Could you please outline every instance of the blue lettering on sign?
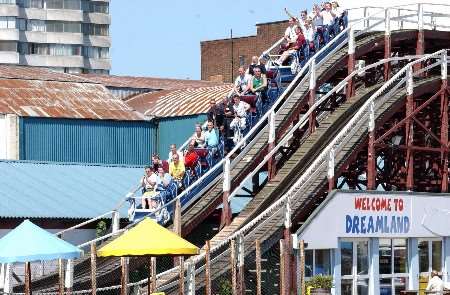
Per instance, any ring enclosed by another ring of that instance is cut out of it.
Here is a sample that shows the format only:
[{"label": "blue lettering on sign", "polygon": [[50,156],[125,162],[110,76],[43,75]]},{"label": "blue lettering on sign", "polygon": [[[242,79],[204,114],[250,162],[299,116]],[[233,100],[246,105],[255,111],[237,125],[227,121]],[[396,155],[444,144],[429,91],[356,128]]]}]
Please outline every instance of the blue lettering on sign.
[{"label": "blue lettering on sign", "polygon": [[348,235],[349,233],[356,234],[371,234],[375,233],[384,234],[405,234],[409,232],[410,228],[410,222],[408,216],[385,216],[387,215],[379,216],[356,216],[346,215],[345,227],[345,231]]}]

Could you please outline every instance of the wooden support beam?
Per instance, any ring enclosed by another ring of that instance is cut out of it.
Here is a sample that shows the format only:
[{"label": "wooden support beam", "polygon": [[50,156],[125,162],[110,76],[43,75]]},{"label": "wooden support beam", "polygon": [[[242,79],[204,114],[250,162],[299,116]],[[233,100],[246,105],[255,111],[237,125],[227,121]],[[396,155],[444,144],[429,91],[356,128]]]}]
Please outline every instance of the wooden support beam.
[{"label": "wooden support beam", "polygon": [[64,262],[62,259],[58,259],[58,263],[59,279],[59,295],[64,295],[65,288],[64,287],[64,273],[65,271],[64,266]]},{"label": "wooden support beam", "polygon": [[222,228],[231,224],[231,219],[232,215],[230,206],[228,198],[229,198],[230,191],[231,187],[231,176],[230,159],[226,157],[225,161],[224,166],[223,172],[224,170],[223,177],[223,198],[222,203],[223,203],[221,223],[220,228]]},{"label": "wooden support beam", "polygon": [[32,294],[31,283],[31,266],[30,262],[26,262],[25,265],[25,295],[30,295]]},{"label": "wooden support beam", "polygon": [[236,265],[237,267],[236,260],[236,243],[234,239],[232,240],[231,241],[231,246],[230,244],[231,250],[231,262],[230,260],[231,266],[231,273],[232,279],[231,277],[232,283],[232,293],[233,295],[237,295],[237,270]]},{"label": "wooden support beam", "polygon": [[210,261],[210,241],[208,240],[206,241],[205,254],[205,294],[207,295],[211,295],[211,271],[210,266],[211,268]]},{"label": "wooden support beam", "polygon": [[126,257],[121,257],[121,295],[128,295],[128,258]]},{"label": "wooden support beam", "polygon": [[151,287],[152,293],[157,291],[157,285],[156,274],[157,276],[156,269],[156,257],[151,257],[150,261],[151,267]]},{"label": "wooden support beam", "polygon": [[97,291],[96,273],[97,265],[97,259],[96,252],[97,252],[96,248],[96,243],[94,242],[92,243],[91,244],[91,268],[91,293],[92,295],[96,295]]},{"label": "wooden support beam", "polygon": [[281,239],[280,242],[280,263],[279,261],[280,269],[279,275],[280,281],[280,295],[288,295],[286,292],[286,280],[285,265],[284,260],[285,262],[285,244],[283,239]]},{"label": "wooden support beam", "polygon": [[184,258],[185,257],[181,256],[179,258],[179,295],[184,295],[184,288],[185,290],[184,283]]},{"label": "wooden support beam", "polygon": [[262,268],[261,263],[261,248],[260,241],[258,238],[255,242],[255,253],[256,275],[256,294],[258,295],[262,295],[261,286],[261,272]]}]

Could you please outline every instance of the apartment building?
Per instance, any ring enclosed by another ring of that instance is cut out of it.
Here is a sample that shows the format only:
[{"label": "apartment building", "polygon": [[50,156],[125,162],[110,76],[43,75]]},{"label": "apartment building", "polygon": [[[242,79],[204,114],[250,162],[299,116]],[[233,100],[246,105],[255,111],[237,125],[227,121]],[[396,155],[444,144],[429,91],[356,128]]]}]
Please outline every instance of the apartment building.
[{"label": "apartment building", "polygon": [[109,52],[111,41],[109,30],[111,19],[109,12],[109,0],[0,0],[0,64],[11,64],[50,68],[61,72],[72,73],[91,73],[108,74],[111,67]]}]

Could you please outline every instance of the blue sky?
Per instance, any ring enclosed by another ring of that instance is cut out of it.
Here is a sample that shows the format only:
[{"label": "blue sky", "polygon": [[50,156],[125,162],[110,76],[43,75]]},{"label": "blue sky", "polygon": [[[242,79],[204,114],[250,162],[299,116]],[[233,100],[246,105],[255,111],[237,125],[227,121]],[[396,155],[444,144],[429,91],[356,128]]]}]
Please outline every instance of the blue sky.
[{"label": "blue sky", "polygon": [[311,8],[312,0],[299,1],[289,0],[162,0],[111,0],[110,5],[110,11],[112,19],[111,31],[112,41],[111,55],[112,61],[112,74],[124,75],[200,79],[200,41],[225,38],[229,37],[231,28],[234,36],[242,36],[256,34],[256,23],[280,20],[288,18],[284,12],[284,7],[297,14],[304,8]]}]

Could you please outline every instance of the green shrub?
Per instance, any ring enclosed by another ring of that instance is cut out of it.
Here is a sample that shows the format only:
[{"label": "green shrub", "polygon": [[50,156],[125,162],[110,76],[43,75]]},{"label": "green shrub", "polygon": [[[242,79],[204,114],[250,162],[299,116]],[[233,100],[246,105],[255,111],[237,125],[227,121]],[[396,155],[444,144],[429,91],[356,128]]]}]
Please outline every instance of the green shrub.
[{"label": "green shrub", "polygon": [[305,282],[305,286],[308,288],[309,287],[316,289],[320,288],[327,289],[331,289],[332,287],[332,280],[333,282],[332,276],[327,276],[318,275],[314,276],[309,280]]},{"label": "green shrub", "polygon": [[101,221],[97,223],[96,230],[96,236],[97,238],[101,237],[105,235],[107,231],[107,225],[105,221]]},{"label": "green shrub", "polygon": [[219,283],[219,295],[231,295],[232,293],[232,285],[230,281],[225,279],[222,279]]}]

